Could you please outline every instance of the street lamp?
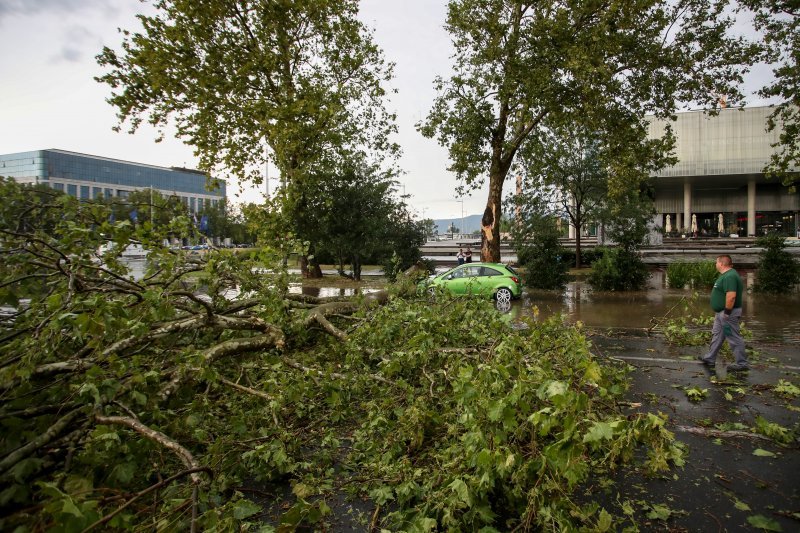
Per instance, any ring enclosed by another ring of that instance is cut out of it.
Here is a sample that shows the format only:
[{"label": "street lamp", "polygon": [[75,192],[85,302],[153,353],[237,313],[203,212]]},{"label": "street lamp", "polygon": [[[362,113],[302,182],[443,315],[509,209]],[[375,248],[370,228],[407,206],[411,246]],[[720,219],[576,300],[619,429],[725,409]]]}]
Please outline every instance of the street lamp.
[{"label": "street lamp", "polygon": [[461,226],[460,230],[462,235],[465,233],[464,220],[464,202],[463,198],[459,199],[456,200],[461,202]]}]

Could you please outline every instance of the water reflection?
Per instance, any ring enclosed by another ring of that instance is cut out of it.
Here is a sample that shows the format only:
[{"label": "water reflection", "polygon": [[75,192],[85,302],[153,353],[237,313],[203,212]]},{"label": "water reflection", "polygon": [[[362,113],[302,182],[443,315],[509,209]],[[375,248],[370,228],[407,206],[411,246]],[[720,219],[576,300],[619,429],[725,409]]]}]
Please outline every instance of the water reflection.
[{"label": "water reflection", "polygon": [[[540,319],[560,313],[571,323],[580,321],[589,326],[628,329],[645,329],[651,327],[653,319],[661,319],[666,316],[673,318],[685,313],[685,305],[691,314],[711,314],[708,302],[710,288],[700,288],[696,291],[698,296],[693,302],[691,289],[674,289],[665,287],[664,271],[653,271],[646,290],[633,292],[607,292],[593,291],[588,283],[583,281],[571,281],[562,292],[527,290],[521,300],[514,302],[511,314],[517,317],[532,315],[534,306],[538,307]],[[786,342],[800,342],[800,292],[781,295],[769,295],[746,292],[743,299],[743,322],[759,338],[780,340]],[[754,280],[753,272],[742,271],[742,277],[746,287],[752,287]]]},{"label": "water reflection", "polygon": [[301,294],[314,297],[322,298],[349,297],[358,294],[367,294],[377,292],[381,289],[371,288],[352,288],[330,287],[304,286],[300,283],[289,284],[289,294]]},{"label": "water reflection", "polygon": [[[690,313],[710,313],[708,302],[709,288],[697,289],[698,298],[691,304],[692,289],[674,289],[666,287],[665,271],[659,269],[651,272],[647,290],[634,292],[594,292],[586,281],[571,281],[562,292],[527,289],[520,300],[512,302],[510,306],[502,306],[499,310],[513,320],[534,314],[534,305],[538,310],[540,319],[560,313],[571,323],[579,321],[591,327],[608,327],[624,329],[645,329],[651,327],[653,319],[660,319],[666,316],[676,317],[684,312],[684,303],[690,302]],[[800,292],[778,295],[757,294],[747,291],[744,296],[743,309],[743,322],[761,340],[773,338],[785,342],[800,342]],[[379,290],[374,288],[361,289],[332,287],[304,286],[300,283],[290,284],[289,292],[324,298],[331,297],[349,297],[359,293],[365,294]],[[135,279],[141,278],[145,267],[145,260],[128,260],[128,264]],[[755,278],[753,270],[739,270],[747,289],[753,286]],[[231,289],[225,296],[234,299],[238,294],[237,289]]]}]

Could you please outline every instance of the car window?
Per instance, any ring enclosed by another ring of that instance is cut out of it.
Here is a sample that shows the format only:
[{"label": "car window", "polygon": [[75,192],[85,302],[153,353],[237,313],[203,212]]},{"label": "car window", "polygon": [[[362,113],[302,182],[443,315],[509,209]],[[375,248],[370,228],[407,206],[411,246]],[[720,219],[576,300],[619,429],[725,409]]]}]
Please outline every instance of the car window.
[{"label": "car window", "polygon": [[482,267],[482,271],[481,275],[484,276],[500,276],[503,274],[502,273],[492,268],[483,266],[485,267]]},{"label": "car window", "polygon": [[479,276],[481,271],[481,267],[473,266],[469,266],[462,269],[464,273],[463,275],[469,277],[475,277]]},{"label": "car window", "polygon": [[506,265],[506,267],[505,267],[511,274],[515,276],[519,276],[515,270],[510,266]]},{"label": "car window", "polygon": [[456,279],[461,278],[466,276],[465,269],[466,268],[458,268],[460,269],[455,269],[452,271],[447,275],[447,279]]}]

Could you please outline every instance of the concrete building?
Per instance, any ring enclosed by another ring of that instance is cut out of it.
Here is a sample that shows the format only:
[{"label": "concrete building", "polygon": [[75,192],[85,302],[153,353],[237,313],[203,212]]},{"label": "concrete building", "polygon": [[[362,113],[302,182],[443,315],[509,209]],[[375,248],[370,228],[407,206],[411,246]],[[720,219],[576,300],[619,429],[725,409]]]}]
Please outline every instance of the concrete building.
[{"label": "concrete building", "polygon": [[205,205],[213,206],[226,197],[226,185],[222,180],[218,188],[210,191],[206,189],[206,175],[200,171],[182,168],[169,168],[130,162],[54,149],[0,155],[0,175],[25,183],[46,184],[52,188],[82,199],[88,199],[100,197],[110,198],[114,197],[125,198],[133,191],[151,188],[166,197],[177,195],[192,212],[199,212]]},{"label": "concrete building", "polygon": [[[692,232],[692,220],[696,221],[698,234],[712,236],[734,234],[741,236],[756,236],[775,230],[796,236],[800,227],[800,194],[791,192],[776,179],[768,180],[762,171],[774,150],[770,145],[778,141],[779,131],[766,132],[766,121],[774,107],[754,107],[742,109],[723,109],[717,117],[711,117],[700,111],[680,113],[672,124],[677,140],[676,150],[677,164],[658,173],[654,180],[655,194],[656,224],[666,228],[670,225],[674,232]],[[663,135],[666,121],[650,119],[650,138],[657,138]]]}]

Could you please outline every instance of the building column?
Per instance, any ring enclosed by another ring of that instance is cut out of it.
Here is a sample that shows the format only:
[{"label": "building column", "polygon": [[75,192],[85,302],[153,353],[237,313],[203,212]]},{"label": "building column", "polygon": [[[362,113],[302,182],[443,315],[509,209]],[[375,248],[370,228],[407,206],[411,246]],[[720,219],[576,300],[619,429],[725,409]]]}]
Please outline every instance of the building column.
[{"label": "building column", "polygon": [[683,223],[682,214],[679,210],[675,215],[675,224],[674,229],[675,227],[676,232],[680,234],[683,227]]},{"label": "building column", "polygon": [[688,234],[691,230],[690,226],[691,224],[691,202],[692,192],[690,183],[686,182],[684,184],[684,198],[683,221],[684,226],[687,230]]},{"label": "building column", "polygon": [[755,208],[756,200],[756,189],[755,178],[751,177],[748,181],[747,198],[747,236],[755,236],[756,230],[756,212]]},{"label": "building column", "polygon": [[576,239],[576,230],[575,226],[570,223],[568,226],[568,235],[569,239]]}]

